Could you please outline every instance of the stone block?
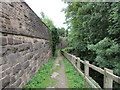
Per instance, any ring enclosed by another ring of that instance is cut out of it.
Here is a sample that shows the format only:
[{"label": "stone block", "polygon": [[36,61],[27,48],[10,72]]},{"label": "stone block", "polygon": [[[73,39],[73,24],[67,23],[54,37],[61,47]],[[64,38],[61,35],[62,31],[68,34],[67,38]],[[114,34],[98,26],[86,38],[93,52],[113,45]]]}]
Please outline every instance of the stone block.
[{"label": "stone block", "polygon": [[10,77],[10,84],[13,84],[16,80],[14,75]]},{"label": "stone block", "polygon": [[15,65],[17,62],[17,58],[16,54],[12,53],[7,56],[6,57],[8,61],[8,64],[11,66]]},{"label": "stone block", "polygon": [[39,66],[41,66],[41,60],[39,58],[38,65]]},{"label": "stone block", "polygon": [[16,84],[15,83],[11,85],[10,84],[10,88],[16,88]]},{"label": "stone block", "polygon": [[17,46],[12,46],[10,50],[12,51],[10,52],[16,53],[18,49]]},{"label": "stone block", "polygon": [[20,78],[24,73],[24,70],[20,70],[19,75]]},{"label": "stone block", "polygon": [[36,71],[36,67],[34,67],[31,71],[31,73],[35,73]]},{"label": "stone block", "polygon": [[21,56],[22,57],[26,55],[29,51],[30,50],[24,50],[26,51],[19,52]]},{"label": "stone block", "polygon": [[8,43],[9,45],[13,45],[13,37],[8,37]]},{"label": "stone block", "polygon": [[8,45],[7,44],[7,39],[4,37],[0,37],[0,41],[2,41],[2,46]]},{"label": "stone block", "polygon": [[26,60],[24,61],[30,60],[33,56],[34,54],[30,52],[31,53],[26,54],[24,59]]},{"label": "stone block", "polygon": [[2,87],[4,88],[10,84],[10,76],[7,76],[1,80],[2,82]]},{"label": "stone block", "polygon": [[27,83],[27,78],[26,73],[24,73],[21,78],[22,80],[23,81],[25,82],[23,83]]},{"label": "stone block", "polygon": [[34,43],[38,42],[38,40],[34,40]]},{"label": "stone block", "polygon": [[22,64],[22,68],[25,69],[29,66],[29,61],[27,61]]},{"label": "stone block", "polygon": [[8,49],[6,47],[2,47],[1,45],[0,49],[1,47],[0,56],[4,56],[7,52]]},{"label": "stone block", "polygon": [[30,63],[30,67],[32,67],[32,69],[35,65],[34,61],[31,61]]},{"label": "stone block", "polygon": [[18,63],[23,63],[25,61],[24,56],[21,55],[18,59]]},{"label": "stone block", "polygon": [[20,88],[22,88],[25,84],[26,83],[22,82],[19,87]]},{"label": "stone block", "polygon": [[33,49],[32,42],[28,42],[28,43],[30,47],[30,50],[32,53]]},{"label": "stone block", "polygon": [[17,65],[13,67],[13,75],[14,75],[20,71],[21,70],[21,66],[22,65],[18,64]]},{"label": "stone block", "polygon": [[10,75],[11,71],[11,70],[10,66],[6,71],[5,69],[5,75]]},{"label": "stone block", "polygon": [[28,43],[25,43],[20,45],[19,46],[18,50],[19,52],[24,51],[30,49],[30,45]]},{"label": "stone block", "polygon": [[33,59],[36,60],[40,57],[40,56],[39,52],[38,54],[35,54]]},{"label": "stone block", "polygon": [[2,65],[4,64],[7,64],[7,60],[8,61],[6,57],[4,57],[6,56],[2,57],[1,56],[0,61]]},{"label": "stone block", "polygon": [[13,44],[15,45],[22,44],[22,41],[19,39],[13,39]]},{"label": "stone block", "polygon": [[31,70],[33,68],[29,67],[27,69],[27,75]]},{"label": "stone block", "polygon": [[0,57],[0,67],[3,63],[3,59],[4,58]]},{"label": "stone block", "polygon": [[4,64],[3,66],[2,64],[2,71],[4,71],[8,68],[9,68],[8,64]]},{"label": "stone block", "polygon": [[35,44],[34,42],[33,49],[36,50],[37,50],[42,47],[42,43],[40,42],[36,42]]},{"label": "stone block", "polygon": [[16,84],[16,88],[17,87],[21,84],[22,81],[21,78],[17,80],[15,84]]},{"label": "stone block", "polygon": [[4,56],[10,54],[12,52],[16,52],[17,49],[13,47],[15,46],[10,45],[5,46],[1,47],[2,52],[1,53],[0,55]]},{"label": "stone block", "polygon": [[1,72],[0,73],[0,79],[6,76],[5,72],[3,71]]}]

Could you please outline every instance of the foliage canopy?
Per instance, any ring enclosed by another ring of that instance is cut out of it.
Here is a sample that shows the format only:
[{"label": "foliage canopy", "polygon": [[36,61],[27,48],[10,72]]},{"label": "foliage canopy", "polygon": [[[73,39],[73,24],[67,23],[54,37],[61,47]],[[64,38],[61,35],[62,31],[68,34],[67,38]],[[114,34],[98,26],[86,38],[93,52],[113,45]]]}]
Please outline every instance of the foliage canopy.
[{"label": "foliage canopy", "polygon": [[76,55],[85,60],[89,60],[90,62],[103,68],[106,67],[112,69],[113,69],[115,74],[120,75],[120,2],[101,2],[103,3],[97,2],[86,3],[82,2],[80,3],[74,2],[70,2],[72,3],[68,3],[68,7],[65,9],[64,10],[66,17],[66,22],[65,22],[68,26],[70,30],[69,33],[68,38],[69,36],[69,46],[73,48],[68,51]]}]

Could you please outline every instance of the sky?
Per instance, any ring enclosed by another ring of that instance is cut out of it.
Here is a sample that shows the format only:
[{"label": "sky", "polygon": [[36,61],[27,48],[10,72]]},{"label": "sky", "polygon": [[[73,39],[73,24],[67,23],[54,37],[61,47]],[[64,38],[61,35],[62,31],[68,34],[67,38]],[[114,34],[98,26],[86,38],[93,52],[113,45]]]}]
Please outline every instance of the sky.
[{"label": "sky", "polygon": [[61,12],[62,9],[67,7],[67,3],[66,5],[62,0],[24,0],[31,8],[40,18],[40,12],[43,11],[47,17],[51,19],[54,23],[55,26],[60,28],[61,27],[67,28],[67,25],[62,23],[66,22],[65,21],[65,16],[64,12]]}]

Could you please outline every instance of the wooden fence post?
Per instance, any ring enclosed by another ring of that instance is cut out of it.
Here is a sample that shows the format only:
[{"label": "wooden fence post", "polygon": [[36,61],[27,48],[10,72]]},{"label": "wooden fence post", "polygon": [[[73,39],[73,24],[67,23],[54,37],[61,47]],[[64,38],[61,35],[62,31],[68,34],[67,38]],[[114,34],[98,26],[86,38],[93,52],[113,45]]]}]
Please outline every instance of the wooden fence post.
[{"label": "wooden fence post", "polygon": [[[85,59],[84,64],[84,75],[85,77],[89,77],[89,65],[88,67],[89,61],[86,61]],[[89,86],[88,85],[88,84],[85,78],[85,87]]]},{"label": "wooden fence post", "polygon": [[75,60],[75,65],[77,66],[78,61],[76,57]]},{"label": "wooden fence post", "polygon": [[77,58],[77,67],[81,72],[81,67],[80,62]]},{"label": "wooden fence post", "polygon": [[67,57],[70,62],[70,54],[69,56],[67,52]]},{"label": "wooden fence post", "polygon": [[89,76],[89,65],[88,67],[89,61],[86,61],[85,59],[84,64],[85,62],[84,67],[84,72],[86,76]]},{"label": "wooden fence post", "polygon": [[70,55],[69,54],[70,62],[74,61],[73,60],[73,57]]},{"label": "wooden fence post", "polygon": [[72,56],[72,62],[75,66],[75,61],[76,61],[73,55]]},{"label": "wooden fence post", "polygon": [[107,72],[112,73],[113,73],[113,70],[112,70],[105,68],[104,69],[104,88],[111,88],[112,90],[113,86],[113,80],[107,76]]},{"label": "wooden fence post", "polygon": [[72,59],[74,66],[75,64],[75,60],[73,54],[72,57],[74,59]]}]

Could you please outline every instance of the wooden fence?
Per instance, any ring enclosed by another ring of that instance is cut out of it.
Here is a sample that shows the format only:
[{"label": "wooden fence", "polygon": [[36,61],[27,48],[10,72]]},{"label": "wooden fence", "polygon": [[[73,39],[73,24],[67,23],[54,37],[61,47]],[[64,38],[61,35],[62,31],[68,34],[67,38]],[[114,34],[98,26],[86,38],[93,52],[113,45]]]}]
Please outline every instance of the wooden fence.
[{"label": "wooden fence", "polygon": [[[103,85],[104,83],[104,88],[111,88],[112,90],[113,86],[113,81],[114,81],[120,84],[120,77],[119,77],[115,75],[114,75],[112,70],[106,68],[102,69],[96,66],[89,63],[89,61],[84,60],[86,61],[84,61],[77,57],[66,52],[62,51],[61,50],[62,55],[72,63],[72,64],[79,73],[80,74],[84,77],[85,81],[85,86],[87,86],[89,84],[92,88],[101,89],[102,89],[96,81],[92,79],[89,75],[89,68],[91,68],[96,71],[104,75],[104,82]],[[84,70],[82,73],[81,68],[82,67],[80,67],[82,62],[83,65],[84,63]]]}]

